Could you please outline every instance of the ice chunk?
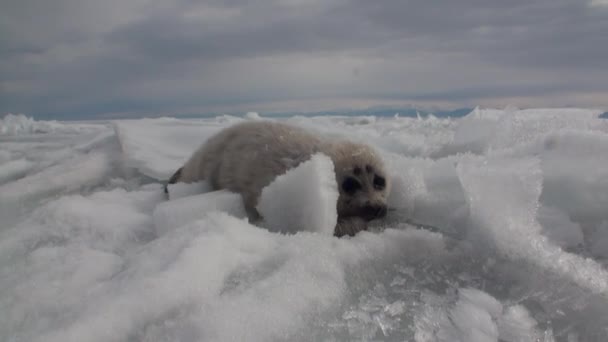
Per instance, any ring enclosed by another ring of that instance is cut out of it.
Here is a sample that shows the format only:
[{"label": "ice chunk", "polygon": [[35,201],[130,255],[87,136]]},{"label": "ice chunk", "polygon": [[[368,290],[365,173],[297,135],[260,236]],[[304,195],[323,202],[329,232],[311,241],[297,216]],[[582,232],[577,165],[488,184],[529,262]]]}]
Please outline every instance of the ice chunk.
[{"label": "ice chunk", "polygon": [[540,340],[540,334],[536,327],[537,323],[529,314],[525,307],[521,305],[508,306],[504,311],[502,304],[493,297],[485,292],[472,288],[462,288],[458,290],[459,296],[458,300],[450,311],[453,327],[444,323],[444,331],[453,336],[445,340],[466,342],[471,341],[505,341],[512,342],[535,341]]},{"label": "ice chunk", "polygon": [[261,119],[260,115],[256,112],[247,112],[244,117],[250,120],[261,120]]},{"label": "ice chunk", "polygon": [[0,135],[12,135],[31,134],[59,132],[73,133],[77,133],[84,127],[90,128],[92,125],[74,124],[65,124],[54,121],[37,121],[23,114],[16,114],[8,113],[2,120],[0,117]]},{"label": "ice chunk", "polygon": [[446,152],[452,153],[463,152],[470,152],[478,154],[484,153],[495,134],[497,129],[499,120],[501,114],[493,115],[485,115],[483,117],[468,115],[460,121],[454,133],[454,139],[452,144],[446,146]]},{"label": "ice chunk", "polygon": [[339,194],[336,182],[333,161],[324,154],[315,154],[311,159],[290,170],[278,177],[262,191],[257,208],[264,219],[264,226],[272,231],[288,233],[294,233],[300,231],[316,232],[332,236],[337,222],[337,202]]},{"label": "ice chunk", "polygon": [[394,210],[387,216],[388,220],[410,221],[414,224],[432,226],[453,237],[462,235],[460,226],[468,216],[468,205],[454,165],[455,161],[451,158],[446,158],[436,161],[426,159],[410,158],[399,156],[392,156],[388,164],[393,182],[392,188],[388,200],[389,207]]},{"label": "ice chunk", "polygon": [[507,342],[515,342],[536,341],[540,341],[540,334],[536,329],[537,323],[530,315],[527,309],[522,305],[514,305],[508,307],[502,316],[498,321],[498,330],[500,335],[500,339]]},{"label": "ice chunk", "polygon": [[34,119],[27,117],[23,114],[16,114],[9,113],[2,119],[0,119],[0,134],[14,135],[18,134],[29,133],[33,133],[34,129]]},{"label": "ice chunk", "polygon": [[402,314],[405,310],[406,303],[401,300],[398,300],[386,306],[385,309],[386,313],[391,316],[397,316]]},{"label": "ice chunk", "polygon": [[424,294],[422,298],[424,305],[421,311],[415,317],[416,341],[467,342],[494,342],[498,341],[499,333],[496,321],[502,316],[502,305],[490,295],[480,290],[473,288],[459,288],[456,301],[428,293]]},{"label": "ice chunk", "polygon": [[416,211],[415,205],[417,200],[426,196],[428,192],[423,174],[423,167],[419,161],[399,156],[387,155],[388,167],[390,172],[391,184],[391,191],[388,198],[388,206],[392,209],[398,211],[399,215],[407,219],[412,217]]},{"label": "ice chunk", "polygon": [[539,153],[542,160],[542,168],[544,175],[543,191],[541,200],[544,204],[558,208],[566,213],[575,220],[591,220],[600,221],[608,219],[608,163],[605,158],[597,157],[608,155],[608,134],[602,132],[578,131],[569,130],[551,133],[544,139]]},{"label": "ice chunk", "polygon": [[516,145],[535,141],[552,132],[556,132],[565,129],[575,129],[581,131],[585,131],[597,127],[597,115],[594,111],[574,109],[565,109],[543,110],[536,109],[534,110],[522,110],[512,111],[503,116],[498,123],[496,131],[490,142],[490,147],[494,149],[511,148]]},{"label": "ice chunk", "polygon": [[510,342],[541,341],[539,332],[536,328],[537,323],[529,314],[523,305],[510,306],[504,309],[502,304],[495,298],[486,292],[473,288],[459,288],[457,301],[450,305],[451,300],[428,295],[423,296],[425,303],[425,308],[416,318],[416,341],[468,342],[473,341],[506,341]]},{"label": "ice chunk", "polygon": [[471,112],[466,115],[463,119],[472,120],[470,121],[479,120],[481,121],[486,120],[490,120],[497,121],[501,119],[505,114],[505,110],[498,109],[492,108],[482,108],[477,105]]},{"label": "ice chunk", "polygon": [[502,305],[495,298],[484,292],[480,290],[472,288],[464,288],[459,290],[459,296],[461,300],[471,303],[478,307],[482,308],[489,313],[493,317],[495,318],[502,314]]},{"label": "ice chunk", "polygon": [[[484,342],[497,341],[499,336],[497,327],[494,321],[497,315],[502,309],[499,303],[494,299],[481,291],[473,289],[460,289],[460,297],[455,306],[451,311],[450,315],[456,331],[455,335],[459,337],[457,341],[480,342]],[[499,309],[500,311],[496,312],[491,312],[487,309],[494,310]]]},{"label": "ice chunk", "polygon": [[515,108],[506,108],[502,110],[477,108],[458,122],[454,132],[454,138],[451,144],[444,146],[442,154],[452,154],[460,152],[472,152],[478,154],[485,154],[497,149],[509,149],[516,145],[533,141],[553,131],[557,131],[564,128],[578,129],[583,131],[597,128],[598,124],[597,116],[600,112],[593,110],[563,108],[549,109],[529,109],[519,110]]},{"label": "ice chunk", "polygon": [[209,212],[216,211],[225,212],[233,216],[240,218],[247,218],[242,199],[240,195],[226,190],[221,190],[193,196],[182,197],[178,199],[160,203],[155,209],[153,213],[154,221],[158,235],[162,235],[168,231],[205,217]]}]

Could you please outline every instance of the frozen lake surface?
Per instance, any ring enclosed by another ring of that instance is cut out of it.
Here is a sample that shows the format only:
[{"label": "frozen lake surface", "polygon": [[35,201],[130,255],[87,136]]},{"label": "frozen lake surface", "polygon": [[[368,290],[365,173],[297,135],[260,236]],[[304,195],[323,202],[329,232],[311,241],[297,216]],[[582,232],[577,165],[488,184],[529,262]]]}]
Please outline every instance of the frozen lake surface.
[{"label": "frozen lake surface", "polygon": [[[581,109],[475,110],[463,118],[290,117],[278,119],[322,133],[367,142],[381,151],[394,182],[389,205],[394,209],[370,231],[348,238],[334,238],[326,228],[336,220],[329,208],[336,195],[327,160],[320,156],[288,174],[264,193],[264,210],[269,217],[269,230],[248,224],[239,197],[227,192],[209,192],[205,184],[171,187],[176,196],[167,202],[161,184],[213,133],[238,121],[267,119],[256,115],[185,120],[170,118],[89,122],[43,122],[12,114],[0,120],[0,341],[334,341],[357,340],[394,341],[608,341],[608,120],[599,119],[599,111]],[[306,207],[306,219],[292,214],[294,206]]]}]

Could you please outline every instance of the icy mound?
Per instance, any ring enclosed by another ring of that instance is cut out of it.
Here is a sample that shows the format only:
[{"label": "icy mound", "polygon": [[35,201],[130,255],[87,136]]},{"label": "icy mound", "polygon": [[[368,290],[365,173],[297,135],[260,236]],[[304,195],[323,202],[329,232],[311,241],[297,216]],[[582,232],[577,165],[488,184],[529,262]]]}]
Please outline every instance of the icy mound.
[{"label": "icy mound", "polygon": [[294,233],[300,231],[318,232],[327,235],[333,235],[334,229],[337,222],[337,214],[336,207],[339,194],[336,183],[333,163],[330,158],[322,154],[316,154],[310,160],[303,163],[297,167],[278,177],[269,185],[263,189],[257,208],[264,219],[263,225],[272,231],[287,233]]}]

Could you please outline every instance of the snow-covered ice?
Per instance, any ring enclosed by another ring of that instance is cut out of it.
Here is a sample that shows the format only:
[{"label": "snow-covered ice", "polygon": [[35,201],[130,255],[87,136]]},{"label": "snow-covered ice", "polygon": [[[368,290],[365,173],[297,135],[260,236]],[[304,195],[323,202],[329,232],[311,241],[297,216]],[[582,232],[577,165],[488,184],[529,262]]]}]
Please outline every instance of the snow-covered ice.
[{"label": "snow-covered ice", "polygon": [[126,165],[135,168],[144,175],[158,179],[168,179],[177,169],[179,165],[183,164],[194,150],[204,142],[207,138],[220,129],[222,125],[218,123],[193,120],[187,121],[168,118],[155,119],[125,120],[114,122],[116,135],[122,146]]},{"label": "snow-covered ice", "polygon": [[[580,109],[526,109],[476,109],[464,118],[386,118],[342,116],[271,118],[251,112],[243,118],[228,116],[205,119],[150,119],[103,122],[39,122],[22,115],[6,115],[0,123],[0,341],[279,341],[342,340],[409,341],[608,341],[608,120],[598,118],[600,111]],[[321,154],[293,169],[264,190],[259,208],[266,220],[258,226],[249,223],[238,195],[225,191],[212,191],[207,183],[169,185],[169,200],[163,191],[164,181],[211,135],[226,126],[244,120],[281,120],[326,134],[349,137],[376,146],[385,158],[393,181],[389,216],[374,223],[382,229],[343,238],[332,237],[329,228],[335,224],[336,181],[331,177],[331,160]]]}]

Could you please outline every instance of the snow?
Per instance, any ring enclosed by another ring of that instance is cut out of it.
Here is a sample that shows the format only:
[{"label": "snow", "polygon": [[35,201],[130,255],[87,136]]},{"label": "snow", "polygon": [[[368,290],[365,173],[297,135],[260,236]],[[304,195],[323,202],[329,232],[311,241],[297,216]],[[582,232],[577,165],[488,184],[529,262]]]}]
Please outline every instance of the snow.
[{"label": "snow", "polygon": [[181,198],[158,204],[153,213],[153,217],[158,236],[175,227],[179,227],[191,222],[204,218],[209,212],[219,211],[227,213],[234,217],[245,218],[247,217],[242,200],[240,195],[224,190],[207,192],[197,195],[185,196]]},{"label": "snow", "polygon": [[94,153],[70,158],[61,164],[51,166],[39,172],[0,186],[0,213],[8,222],[8,217],[23,213],[30,205],[38,202],[40,198],[81,190],[101,184],[111,172],[111,159],[106,153]]},{"label": "snow", "polygon": [[10,114],[1,121],[0,146],[0,341],[158,341],[393,340],[428,341],[600,341],[608,339],[608,132],[608,120],[598,119],[599,111],[580,109],[476,109],[465,118],[386,118],[339,116],[274,118],[330,135],[349,137],[379,148],[393,180],[389,216],[377,223],[382,229],[345,238],[331,237],[337,194],[331,160],[321,154],[281,176],[265,189],[259,207],[266,220],[257,226],[248,222],[239,195],[222,190],[213,192],[207,183],[169,185],[168,199],[162,185],[199,145],[216,131],[241,120],[261,120],[260,114],[199,119],[164,118],[105,122],[47,122]]},{"label": "snow", "polygon": [[15,160],[11,160],[7,162],[0,165],[0,184],[19,178],[26,174],[35,164],[25,159],[17,159]]}]

